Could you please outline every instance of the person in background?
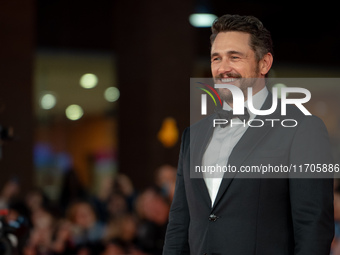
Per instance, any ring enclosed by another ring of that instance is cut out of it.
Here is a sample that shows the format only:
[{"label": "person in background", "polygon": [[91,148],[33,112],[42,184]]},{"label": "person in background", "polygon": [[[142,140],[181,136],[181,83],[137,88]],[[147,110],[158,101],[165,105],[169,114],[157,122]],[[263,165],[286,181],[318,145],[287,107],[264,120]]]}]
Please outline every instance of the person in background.
[{"label": "person in background", "polygon": [[106,245],[111,251],[115,247],[119,247],[124,250],[126,254],[130,254],[135,248],[136,235],[137,227],[137,220],[135,216],[129,213],[117,216],[110,221],[108,225],[104,239],[106,240]]},{"label": "person in background", "polygon": [[0,209],[6,209],[11,202],[19,199],[20,190],[20,186],[19,181],[15,178],[11,178],[13,179],[10,179],[6,182],[1,190],[0,197]]},{"label": "person in background", "polygon": [[70,206],[67,215],[68,220],[72,223],[72,231],[71,238],[72,242],[78,250],[88,250],[91,254],[95,254],[103,248],[101,242],[104,235],[105,228],[104,224],[98,221],[94,210],[90,203],[85,201],[76,202]]},{"label": "person in background", "polygon": [[165,197],[168,197],[170,201],[172,201],[175,189],[177,170],[175,167],[166,164],[157,169],[156,174],[155,182],[156,184],[161,190]]},{"label": "person in background", "polygon": [[127,175],[123,174],[119,174],[114,178],[113,193],[120,194],[124,196],[126,201],[128,211],[131,212],[133,209],[135,200],[137,196],[137,193],[131,180]]},{"label": "person in background", "polygon": [[138,204],[137,206],[138,214],[141,220],[140,224],[138,225],[136,243],[140,250],[146,253],[153,255],[158,255],[162,254],[163,247],[166,228],[168,220],[168,216],[170,205],[168,198],[165,198],[162,193],[158,188],[151,187],[147,189],[142,193],[138,199]]},{"label": "person in background", "polygon": [[72,239],[72,226],[71,222],[65,219],[60,219],[56,226],[53,240],[51,244],[51,250],[53,255],[66,255],[73,254],[77,251],[75,251],[75,246]]},{"label": "person in background", "polygon": [[44,210],[39,210],[39,212],[35,213],[31,219],[32,223],[32,228],[30,232],[30,236],[27,243],[25,248],[25,252],[28,253],[36,252],[37,255],[41,255],[50,254],[51,250],[50,247],[51,247],[54,229],[55,219],[50,213]]},{"label": "person in background", "polygon": [[75,169],[71,168],[64,173],[60,195],[58,201],[59,206],[62,213],[64,216],[70,205],[71,205],[75,202],[82,200],[86,200],[90,198],[88,192],[79,178]]}]

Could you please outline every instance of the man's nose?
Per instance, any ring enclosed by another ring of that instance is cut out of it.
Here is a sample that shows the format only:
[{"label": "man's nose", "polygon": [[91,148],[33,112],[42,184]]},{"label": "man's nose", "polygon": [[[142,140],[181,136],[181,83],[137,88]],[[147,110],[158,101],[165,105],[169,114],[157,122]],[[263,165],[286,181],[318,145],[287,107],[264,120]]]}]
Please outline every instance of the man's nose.
[{"label": "man's nose", "polygon": [[225,60],[221,61],[221,62],[217,70],[218,74],[220,75],[222,74],[231,72],[232,69],[229,61]]}]

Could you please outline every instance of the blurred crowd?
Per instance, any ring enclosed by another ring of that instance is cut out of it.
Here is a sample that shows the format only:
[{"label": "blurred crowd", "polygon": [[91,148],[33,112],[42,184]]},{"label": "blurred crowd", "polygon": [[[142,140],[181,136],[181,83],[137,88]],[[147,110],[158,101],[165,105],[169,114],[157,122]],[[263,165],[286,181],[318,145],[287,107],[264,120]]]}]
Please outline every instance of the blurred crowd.
[{"label": "blurred crowd", "polygon": [[[176,177],[176,168],[165,164],[156,171],[154,184],[142,191],[137,191],[131,181],[126,175],[120,174],[107,179],[103,182],[99,193],[93,195],[84,188],[73,170],[68,171],[65,176],[59,199],[51,201],[41,189],[36,188],[23,195],[18,180],[14,179],[8,180],[2,188],[0,194],[0,254],[9,255],[161,255],[162,251],[170,207],[174,192]],[[340,180],[336,179],[334,183],[334,203],[335,235],[331,249],[331,255],[340,255]]]},{"label": "blurred crowd", "polygon": [[[21,192],[19,182],[15,179],[11,179],[2,187],[0,195],[0,254],[47,255],[152,255],[162,254],[164,240],[169,211],[174,191],[176,176],[176,168],[168,165],[164,165],[156,171],[154,184],[143,191],[136,191],[132,182],[126,175],[120,174],[104,181],[98,194],[92,194],[85,189],[77,177],[76,172],[72,170],[68,171],[64,179],[60,195],[57,200],[51,201],[41,189],[36,188],[25,194]],[[12,250],[6,254],[8,249]]]}]

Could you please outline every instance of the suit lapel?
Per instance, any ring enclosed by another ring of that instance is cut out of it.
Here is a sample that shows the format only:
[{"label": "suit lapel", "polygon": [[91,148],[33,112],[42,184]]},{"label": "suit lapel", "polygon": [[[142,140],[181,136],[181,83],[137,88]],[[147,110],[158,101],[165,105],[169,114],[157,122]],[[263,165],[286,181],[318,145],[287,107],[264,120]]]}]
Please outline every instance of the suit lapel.
[{"label": "suit lapel", "polygon": [[[270,118],[274,119],[280,118],[279,111],[277,110],[270,116],[257,116],[254,118],[263,120],[265,124],[261,127],[249,127],[245,133],[233,149],[230,156],[229,155],[228,165],[237,167],[238,170],[244,161],[251,153],[257,146],[260,142],[272,128],[272,123],[264,120]],[[225,173],[212,209],[213,210],[216,206],[228,188],[237,173]],[[272,104],[272,95],[273,94],[269,93],[261,109],[269,109]]]},{"label": "suit lapel", "polygon": [[[192,152],[190,158],[190,171],[191,171],[190,175],[195,172],[195,166],[202,166],[202,161],[203,155],[208,144],[212,136],[214,128],[212,124],[215,117],[216,119],[215,113],[206,119],[199,128],[198,132],[193,136],[195,137],[190,137],[190,148]],[[203,200],[211,208],[211,199],[204,180],[202,172],[198,172],[200,173],[195,173],[195,176],[190,176],[193,187],[200,193]]]}]

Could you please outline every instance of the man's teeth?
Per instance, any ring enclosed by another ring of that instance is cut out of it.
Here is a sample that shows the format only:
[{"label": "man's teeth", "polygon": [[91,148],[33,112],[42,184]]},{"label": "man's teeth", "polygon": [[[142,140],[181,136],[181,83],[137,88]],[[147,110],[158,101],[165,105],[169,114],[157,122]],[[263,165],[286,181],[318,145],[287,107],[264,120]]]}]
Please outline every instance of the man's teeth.
[{"label": "man's teeth", "polygon": [[232,82],[238,80],[234,78],[221,78],[221,81],[224,82]]}]

